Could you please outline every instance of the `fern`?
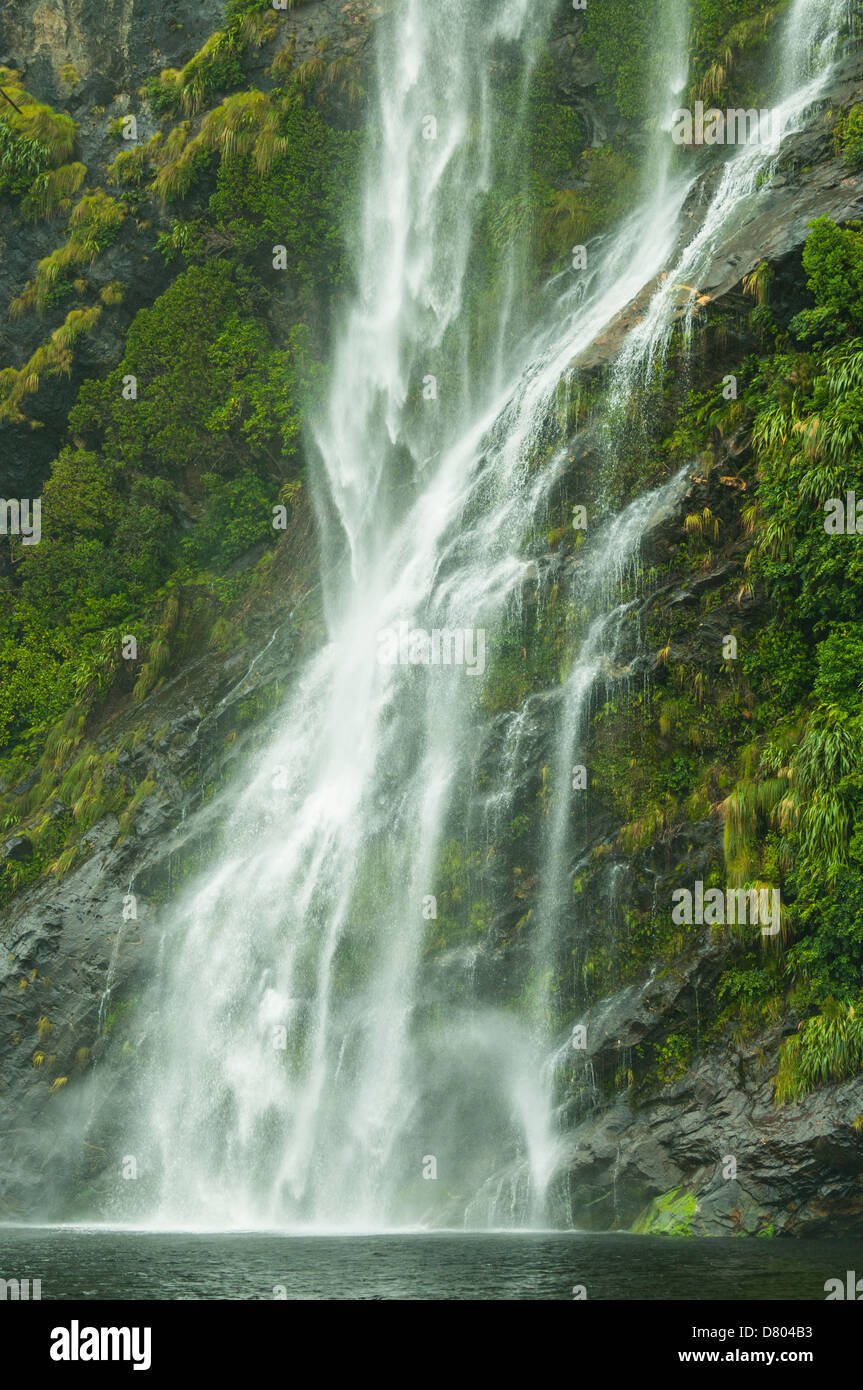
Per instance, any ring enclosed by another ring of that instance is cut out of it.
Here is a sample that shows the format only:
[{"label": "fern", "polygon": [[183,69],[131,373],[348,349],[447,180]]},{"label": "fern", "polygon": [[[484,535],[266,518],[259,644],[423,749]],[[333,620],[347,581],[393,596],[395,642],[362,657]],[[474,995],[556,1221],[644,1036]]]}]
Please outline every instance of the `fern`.
[{"label": "fern", "polygon": [[790,1101],[797,1103],[803,1096],[818,1086],[851,1078],[863,1068],[863,1018],[859,1018],[853,1005],[841,1005],[831,998],[825,1001],[823,1013],[800,1023],[797,1034],[782,1044],[778,1074],[773,1079],[776,1104],[783,1105]]}]

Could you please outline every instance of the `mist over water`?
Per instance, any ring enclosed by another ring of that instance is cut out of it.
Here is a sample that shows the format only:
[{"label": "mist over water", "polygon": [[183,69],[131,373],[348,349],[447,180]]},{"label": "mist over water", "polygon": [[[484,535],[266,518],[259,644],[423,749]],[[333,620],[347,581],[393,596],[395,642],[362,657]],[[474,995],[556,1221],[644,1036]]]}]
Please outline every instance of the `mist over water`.
[{"label": "mist over water", "polygon": [[[361,213],[355,239],[356,293],[335,334],[328,395],[309,430],[329,640],[293,681],[274,742],[232,789],[221,849],[210,869],[164,915],[161,978],[156,982],[149,1033],[152,1058],[129,1107],[127,1151],[144,1155],[156,1194],[150,1216],[159,1225],[373,1231],[408,1225],[547,1226],[568,1220],[552,1196],[562,1157],[553,1086],[554,1060],[567,1043],[549,1023],[549,966],[579,847],[570,789],[596,691],[615,662],[643,540],[686,489],[683,474],[592,522],[566,597],[580,615],[555,703],[550,807],[539,852],[543,880],[529,947],[537,986],[526,1009],[490,1005],[475,983],[476,947],[452,948],[445,991],[428,965],[429,903],[451,826],[459,815],[485,816],[491,826],[513,812],[519,747],[533,715],[522,705],[495,735],[470,665],[380,662],[381,634],[401,628],[483,634],[487,661],[537,573],[535,531],[568,458],[565,433],[548,449],[560,389],[578,390],[577,359],[647,286],[646,312],[622,337],[608,408],[610,449],[619,403],[656,368],[681,310],[680,285],[696,286],[722,236],[734,225],[777,152],[759,146],[732,152],[705,216],[681,249],[682,212],[694,176],[676,173],[667,122],[687,83],[688,5],[666,0],[660,10],[656,102],[638,202],[615,233],[589,246],[589,269],[559,278],[539,296],[529,290],[525,238],[512,237],[491,318],[472,284],[478,227],[497,172],[516,150],[511,112],[500,110],[496,69],[503,59],[515,70],[516,112],[521,111],[555,10],[553,0],[403,0],[378,26],[377,100],[370,111]],[[783,76],[785,129],[795,130],[827,81],[844,0],[795,0],[774,41]],[[478,749],[500,748],[490,783],[477,784]],[[423,1180],[432,1158],[443,1182]],[[455,1195],[442,1207],[436,1188]]]}]

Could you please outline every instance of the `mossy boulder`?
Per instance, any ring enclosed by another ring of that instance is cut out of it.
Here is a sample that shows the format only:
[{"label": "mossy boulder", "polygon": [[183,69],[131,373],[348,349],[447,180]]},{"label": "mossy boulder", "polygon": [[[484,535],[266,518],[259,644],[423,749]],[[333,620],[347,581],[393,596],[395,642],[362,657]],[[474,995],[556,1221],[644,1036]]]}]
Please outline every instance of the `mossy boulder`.
[{"label": "mossy boulder", "polygon": [[641,1214],[631,1229],[635,1234],[654,1235],[687,1236],[692,1235],[691,1226],[692,1220],[696,1212],[696,1198],[694,1194],[681,1188],[676,1188],[655,1198]]}]

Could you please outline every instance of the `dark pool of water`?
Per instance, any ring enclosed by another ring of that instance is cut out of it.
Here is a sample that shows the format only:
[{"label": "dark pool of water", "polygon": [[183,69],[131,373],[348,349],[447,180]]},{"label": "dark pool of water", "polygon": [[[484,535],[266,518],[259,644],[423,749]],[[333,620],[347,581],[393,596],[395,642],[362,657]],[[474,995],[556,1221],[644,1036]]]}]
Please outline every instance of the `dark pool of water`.
[{"label": "dark pool of water", "polygon": [[584,1285],[589,1300],[825,1300],[824,1282],[856,1269],[863,1275],[863,1241],[794,1241],[755,1239],[690,1240],[566,1233],[410,1234],[312,1237],[254,1233],[202,1234],[73,1228],[0,1227],[0,1278],[41,1279],[42,1300],[272,1300],[283,1287],[288,1300],[572,1300],[575,1285]]}]

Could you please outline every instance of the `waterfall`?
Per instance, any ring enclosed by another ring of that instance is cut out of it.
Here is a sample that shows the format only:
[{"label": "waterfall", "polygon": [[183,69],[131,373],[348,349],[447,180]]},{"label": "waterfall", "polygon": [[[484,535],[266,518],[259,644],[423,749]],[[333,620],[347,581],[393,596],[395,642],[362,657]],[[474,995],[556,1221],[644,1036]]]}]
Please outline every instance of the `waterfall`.
[{"label": "waterfall", "polygon": [[781,69],[786,91],[796,93],[812,81],[816,92],[829,74],[842,27],[853,20],[854,0],[826,0],[822,3],[814,3],[810,0],[793,0],[786,22]]},{"label": "waterfall", "polygon": [[[701,228],[680,253],[681,212],[693,179],[676,171],[666,120],[686,84],[687,6],[679,0],[662,5],[661,77],[639,204],[613,233],[591,245],[588,272],[558,277],[546,295],[529,294],[524,239],[511,238],[492,316],[476,291],[477,234],[495,178],[518,156],[518,119],[556,7],[552,0],[402,0],[378,27],[377,103],[370,116],[353,302],[336,332],[326,401],[311,420],[309,443],[329,629],[326,644],[294,678],[275,739],[226,798],[224,835],[213,865],[163,913],[162,973],[151,1000],[150,1054],[128,1124],[128,1151],[146,1155],[159,1223],[346,1230],[461,1220],[484,1186],[504,1195],[483,1220],[543,1224],[558,1145],[548,1061],[560,1042],[548,1033],[542,987],[524,1011],[492,1004],[475,985],[476,949],[451,947],[452,997],[429,990],[426,957],[449,826],[464,804],[511,807],[525,708],[508,716],[492,788],[473,786],[478,747],[488,747],[491,717],[480,702],[484,666],[538,571],[531,535],[568,463],[565,436],[547,448],[559,384],[573,382],[579,356],[663,270],[670,272],[623,343],[615,371],[618,396],[648,373],[680,310],[672,285],[692,283],[771,155],[745,150],[731,159]],[[678,477],[596,522],[567,597],[586,617],[556,702],[555,797],[541,851],[543,882],[531,950],[537,975],[552,955],[572,848],[572,803],[563,793],[585,734],[591,692],[614,655],[629,605],[619,586],[633,572],[642,539],[678,498],[685,479]],[[798,0],[792,11],[788,52],[809,54],[833,32],[834,0]],[[795,56],[790,118],[803,114],[824,78]],[[458,633],[446,665],[419,634]],[[506,115],[494,75],[502,63],[512,74]],[[825,19],[802,35],[804,7]]]},{"label": "waterfall", "polygon": [[849,20],[852,8],[848,0],[793,0],[776,46],[776,66],[781,75],[782,92],[776,110],[775,130],[783,132],[777,140],[741,145],[725,165],[721,179],[698,230],[668,270],[640,324],[632,331],[615,365],[617,402],[627,399],[634,381],[650,381],[658,363],[662,363],[680,307],[680,293],[687,295],[686,312],[690,323],[700,290],[719,244],[731,231],[744,225],[755,206],[761,177],[771,170],[779,160],[783,140],[804,128],[807,116],[829,82],[843,24]]}]

